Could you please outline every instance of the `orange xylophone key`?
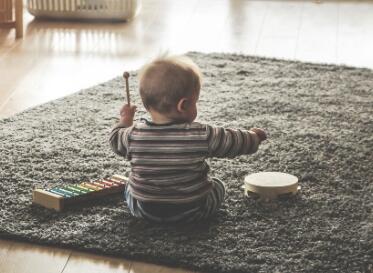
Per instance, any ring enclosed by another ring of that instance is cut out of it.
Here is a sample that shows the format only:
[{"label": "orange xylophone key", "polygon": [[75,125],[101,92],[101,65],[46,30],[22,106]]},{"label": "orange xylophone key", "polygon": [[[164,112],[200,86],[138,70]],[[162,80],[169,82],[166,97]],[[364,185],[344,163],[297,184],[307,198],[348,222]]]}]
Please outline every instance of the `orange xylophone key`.
[{"label": "orange xylophone key", "polygon": [[113,187],[118,186],[118,185],[105,179],[101,179],[100,182],[103,183],[109,187]]},{"label": "orange xylophone key", "polygon": [[98,180],[96,181],[91,182],[92,184],[100,188],[101,189],[107,188],[107,185],[102,183],[101,184]]},{"label": "orange xylophone key", "polygon": [[122,186],[126,184],[122,182],[111,178],[107,179],[104,179],[119,186]]}]

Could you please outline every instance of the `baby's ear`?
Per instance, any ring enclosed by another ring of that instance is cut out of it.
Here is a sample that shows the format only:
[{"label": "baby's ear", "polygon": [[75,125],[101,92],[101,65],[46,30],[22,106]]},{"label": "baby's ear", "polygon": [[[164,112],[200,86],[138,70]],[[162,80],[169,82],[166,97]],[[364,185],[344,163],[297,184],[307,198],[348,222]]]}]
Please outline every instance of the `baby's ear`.
[{"label": "baby's ear", "polygon": [[182,113],[186,111],[187,111],[188,105],[188,99],[186,98],[181,98],[178,103],[177,106],[177,111]]}]

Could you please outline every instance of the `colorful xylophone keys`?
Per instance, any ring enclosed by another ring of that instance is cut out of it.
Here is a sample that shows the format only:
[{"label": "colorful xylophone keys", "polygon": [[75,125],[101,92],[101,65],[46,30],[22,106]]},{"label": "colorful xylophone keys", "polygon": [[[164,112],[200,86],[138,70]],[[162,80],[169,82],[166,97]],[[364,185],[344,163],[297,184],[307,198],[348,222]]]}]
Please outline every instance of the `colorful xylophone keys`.
[{"label": "colorful xylophone keys", "polygon": [[47,208],[51,208],[60,211],[67,205],[71,204],[75,204],[83,201],[88,199],[92,199],[112,194],[121,193],[125,188],[128,178],[120,175],[114,175],[114,176],[107,178],[86,182],[82,182],[78,184],[72,185],[68,185],[60,187],[55,187],[48,189],[35,189],[33,192],[33,203],[41,205]]}]

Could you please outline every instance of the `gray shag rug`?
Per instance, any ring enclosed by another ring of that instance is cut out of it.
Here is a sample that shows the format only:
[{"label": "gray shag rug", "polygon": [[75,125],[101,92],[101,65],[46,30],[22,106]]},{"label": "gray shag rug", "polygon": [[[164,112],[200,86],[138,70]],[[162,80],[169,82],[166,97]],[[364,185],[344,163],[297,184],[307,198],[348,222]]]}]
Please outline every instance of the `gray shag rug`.
[{"label": "gray shag rug", "polygon": [[[48,187],[78,182],[87,179],[94,179],[129,171],[129,164],[111,152],[108,142],[108,135],[123,102],[123,82],[120,77],[69,96],[31,109],[0,122],[0,237],[72,248],[161,264],[177,266],[204,272],[349,272],[371,272],[373,268],[373,182],[373,137],[373,71],[366,69],[278,60],[238,55],[189,53],[203,71],[205,79],[199,105],[199,121],[221,126],[248,128],[253,126],[265,128],[269,133],[271,141],[262,145],[258,153],[233,159],[214,159],[210,161],[211,174],[225,181],[228,187],[226,202],[215,217],[209,221],[192,225],[156,225],[132,218],[121,197],[108,198],[59,213],[31,205],[31,192],[34,187]],[[245,175],[260,171],[280,171],[290,173],[300,177],[301,193],[295,197],[268,203],[243,197],[241,186]],[[139,95],[132,91],[133,102],[140,106]],[[133,90],[138,87],[133,72],[130,83]],[[146,114],[140,107],[137,118]]]}]

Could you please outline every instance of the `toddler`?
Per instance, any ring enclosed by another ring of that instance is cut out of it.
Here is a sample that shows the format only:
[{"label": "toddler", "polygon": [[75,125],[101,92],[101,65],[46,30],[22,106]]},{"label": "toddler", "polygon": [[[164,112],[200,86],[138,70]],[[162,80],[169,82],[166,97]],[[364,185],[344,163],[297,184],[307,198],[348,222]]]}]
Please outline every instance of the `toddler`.
[{"label": "toddler", "polygon": [[182,56],[172,56],[158,59],[144,66],[140,72],[139,81],[139,88],[142,101],[152,120],[141,119],[139,123],[133,124],[133,120],[136,109],[135,105],[124,105],[120,112],[120,121],[113,129],[110,136],[110,143],[113,151],[129,160],[131,165],[131,170],[128,184],[125,191],[125,199],[132,214],[136,217],[158,222],[196,221],[207,218],[215,213],[223,201],[225,194],[225,187],[223,182],[218,179],[209,177],[209,167],[204,159],[212,157],[226,157],[231,158],[241,155],[255,153],[261,141],[266,140],[266,134],[262,129],[254,128],[250,130],[234,129],[227,129],[194,122],[197,115],[197,104],[201,87],[201,74],[199,68],[189,58]]}]

